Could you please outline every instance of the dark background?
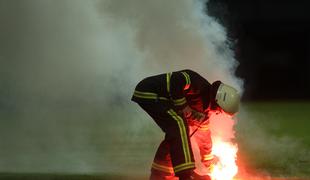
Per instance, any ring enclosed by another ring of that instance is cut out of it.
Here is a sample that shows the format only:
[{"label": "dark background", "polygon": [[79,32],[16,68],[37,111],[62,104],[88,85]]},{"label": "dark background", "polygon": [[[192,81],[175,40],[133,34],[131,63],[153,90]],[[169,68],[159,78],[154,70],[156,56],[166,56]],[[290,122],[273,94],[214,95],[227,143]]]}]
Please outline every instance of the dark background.
[{"label": "dark background", "polygon": [[235,50],[237,59],[240,63],[236,73],[240,77],[244,79],[245,83],[245,91],[243,99],[248,100],[310,100],[310,94],[310,23],[310,1],[293,1],[287,2],[283,1],[241,0],[210,0],[208,3],[208,13],[218,19],[227,29]]}]

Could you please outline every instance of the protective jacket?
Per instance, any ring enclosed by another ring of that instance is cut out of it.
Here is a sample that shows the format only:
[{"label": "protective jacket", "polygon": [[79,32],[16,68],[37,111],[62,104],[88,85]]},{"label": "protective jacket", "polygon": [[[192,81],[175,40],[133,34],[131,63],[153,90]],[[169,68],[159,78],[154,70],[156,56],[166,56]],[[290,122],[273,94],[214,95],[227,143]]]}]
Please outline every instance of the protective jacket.
[{"label": "protective jacket", "polygon": [[154,102],[163,101],[168,101],[172,103],[178,111],[188,105],[197,111],[202,112],[207,109],[210,103],[210,98],[211,84],[204,78],[197,73],[191,70],[182,70],[171,73],[162,74],[145,78],[137,85],[133,95],[132,100],[138,103]]}]

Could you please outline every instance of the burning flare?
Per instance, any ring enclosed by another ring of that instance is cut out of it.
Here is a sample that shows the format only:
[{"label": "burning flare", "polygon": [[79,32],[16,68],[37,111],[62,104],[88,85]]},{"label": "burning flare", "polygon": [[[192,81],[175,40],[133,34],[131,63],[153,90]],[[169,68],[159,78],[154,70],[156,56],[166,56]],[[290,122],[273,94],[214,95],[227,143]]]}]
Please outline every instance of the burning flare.
[{"label": "burning flare", "polygon": [[212,140],[213,144],[212,149],[212,153],[217,159],[210,173],[212,180],[233,180],[236,175],[238,171],[238,167],[236,164],[237,153],[238,149],[237,144],[233,143],[232,141],[234,137],[234,132],[233,127],[236,121],[234,121],[232,116],[222,113],[217,114],[213,112],[210,116],[210,124],[212,135]]},{"label": "burning flare", "polygon": [[235,175],[237,174],[238,170],[238,168],[235,161],[236,161],[236,154],[238,149],[236,145],[229,142],[225,142],[220,139],[216,139],[213,143],[212,153],[218,158],[218,160],[214,165],[214,166],[211,171],[211,175],[212,179],[217,180],[232,180]]}]

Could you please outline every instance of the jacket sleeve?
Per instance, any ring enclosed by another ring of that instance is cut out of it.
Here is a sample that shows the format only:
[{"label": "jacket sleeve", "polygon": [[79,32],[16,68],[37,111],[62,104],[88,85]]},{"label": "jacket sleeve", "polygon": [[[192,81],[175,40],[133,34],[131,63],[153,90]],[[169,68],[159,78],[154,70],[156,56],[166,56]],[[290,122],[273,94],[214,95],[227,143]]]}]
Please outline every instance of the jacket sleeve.
[{"label": "jacket sleeve", "polygon": [[190,77],[187,72],[181,71],[181,73],[180,71],[172,73],[170,81],[170,95],[173,102],[173,103],[178,110],[182,110],[184,108],[188,105],[185,96],[185,90],[189,88],[190,86]]}]

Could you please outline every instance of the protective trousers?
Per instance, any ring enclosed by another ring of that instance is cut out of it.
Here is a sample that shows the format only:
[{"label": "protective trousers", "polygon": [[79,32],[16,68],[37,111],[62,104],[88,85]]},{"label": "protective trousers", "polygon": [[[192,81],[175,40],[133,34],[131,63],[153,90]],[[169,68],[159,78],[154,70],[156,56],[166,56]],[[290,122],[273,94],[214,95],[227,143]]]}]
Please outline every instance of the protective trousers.
[{"label": "protective trousers", "polygon": [[[190,141],[189,136],[189,130],[188,126],[187,121],[183,119],[182,115],[179,115],[171,104],[166,102],[152,102],[148,103],[139,103],[140,106],[153,118],[156,123],[165,133],[165,138],[158,148],[152,167],[152,175],[156,175],[156,172],[153,173],[153,171],[158,171],[168,176],[171,174],[175,174],[177,176],[185,172],[185,171],[189,171],[195,168],[195,164]],[[159,161],[163,160],[166,161],[167,157],[169,160],[169,166]]]},{"label": "protective trousers", "polygon": [[[212,154],[212,145],[211,132],[209,126],[209,120],[207,120],[201,123],[194,120],[188,120],[189,128],[190,126],[190,131],[192,135],[191,139],[192,144],[194,141],[198,146],[199,150],[200,160],[204,166],[205,170],[206,171],[210,172],[212,167],[214,158]],[[195,131],[194,134],[192,134],[194,132],[192,131]]]},{"label": "protective trousers", "polygon": [[[192,136],[190,140],[193,147],[198,149],[194,151],[200,154],[199,155],[195,153],[196,157],[201,159],[195,159],[202,162],[199,164],[203,164],[203,167],[200,167],[199,171],[205,174],[209,174],[212,168],[213,164],[212,146],[211,132],[209,128],[209,121],[207,120],[203,122],[198,122],[194,120],[187,119],[187,123],[189,127],[189,131]],[[161,142],[161,143],[157,151],[152,165],[151,174],[151,180],[167,180],[169,179],[174,180],[174,174],[170,152],[170,146],[166,139]]]}]

